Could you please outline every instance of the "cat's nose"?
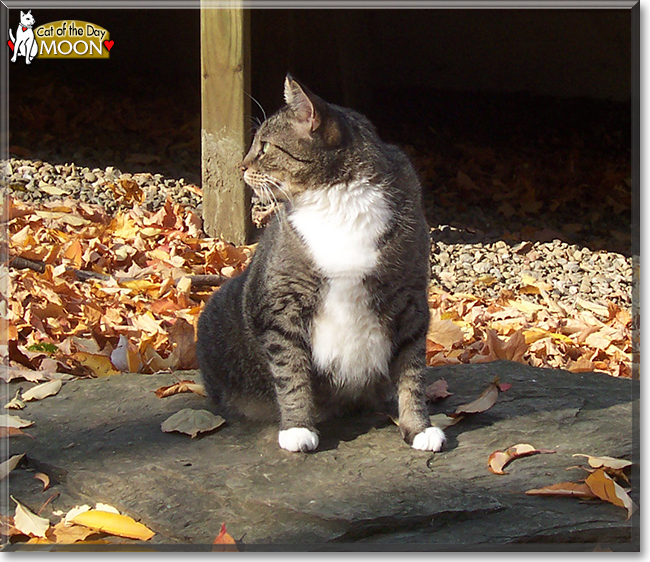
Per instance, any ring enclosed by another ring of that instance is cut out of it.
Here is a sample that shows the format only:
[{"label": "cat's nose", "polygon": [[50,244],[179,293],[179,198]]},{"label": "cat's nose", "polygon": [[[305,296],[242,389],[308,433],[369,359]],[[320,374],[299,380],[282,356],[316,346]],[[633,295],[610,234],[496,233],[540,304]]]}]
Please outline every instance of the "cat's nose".
[{"label": "cat's nose", "polygon": [[247,172],[245,171],[249,168],[243,163],[241,164],[240,165],[240,169],[242,173]]}]

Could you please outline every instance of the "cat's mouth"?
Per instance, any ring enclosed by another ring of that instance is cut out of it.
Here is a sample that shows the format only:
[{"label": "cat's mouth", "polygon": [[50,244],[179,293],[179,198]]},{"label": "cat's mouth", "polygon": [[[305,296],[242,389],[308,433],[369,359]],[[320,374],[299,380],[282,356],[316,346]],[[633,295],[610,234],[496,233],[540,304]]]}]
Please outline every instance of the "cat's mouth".
[{"label": "cat's mouth", "polygon": [[288,188],[280,181],[270,176],[248,169],[244,173],[244,181],[252,188],[263,203],[277,203],[287,201],[291,201],[292,196]]}]

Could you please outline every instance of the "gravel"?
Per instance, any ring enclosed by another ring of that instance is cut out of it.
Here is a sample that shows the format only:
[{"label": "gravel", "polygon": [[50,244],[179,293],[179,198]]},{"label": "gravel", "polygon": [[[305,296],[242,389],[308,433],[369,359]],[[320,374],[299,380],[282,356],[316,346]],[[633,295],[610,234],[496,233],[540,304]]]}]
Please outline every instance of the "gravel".
[{"label": "gravel", "polygon": [[[495,240],[482,231],[459,228],[443,223],[431,229],[432,242],[431,263],[433,281],[450,292],[467,293],[490,298],[498,297],[503,289],[515,291],[525,283],[524,278],[528,276],[551,285],[550,295],[558,301],[572,304],[579,298],[606,305],[608,300],[627,308],[631,307],[632,291],[632,258],[615,252],[601,250],[592,252],[589,248],[556,239],[544,242]],[[142,190],[144,208],[150,211],[158,210],[168,198],[201,212],[202,201],[199,188],[181,178],[177,179],[150,172],[125,173],[113,166],[98,168],[81,167],[71,163],[53,165],[45,161],[12,158],[0,164],[0,190],[27,202],[39,203],[51,198],[72,198],[101,205],[110,213],[133,207],[132,199],[124,195],[124,186],[132,187],[134,182]]]},{"label": "gravel", "polygon": [[113,166],[98,168],[79,167],[72,163],[54,165],[48,162],[16,159],[1,162],[0,187],[15,197],[24,201],[38,203],[53,197],[65,198],[70,197],[88,203],[100,204],[111,214],[121,209],[129,209],[133,207],[132,199],[125,196],[123,182],[135,182],[145,196],[141,206],[149,211],[155,211],[164,205],[167,197],[186,206],[190,206],[200,213],[202,208],[202,200],[199,189],[194,185],[186,182],[184,178],[176,179],[148,172],[136,173],[124,173]]},{"label": "gravel", "polygon": [[585,299],[606,306],[608,300],[626,308],[631,307],[633,274],[632,259],[616,252],[596,251],[557,239],[547,242],[530,242],[508,243],[502,240],[486,243],[481,241],[482,233],[459,229],[448,225],[439,225],[431,230],[432,244],[431,258],[432,280],[448,291],[456,293],[467,293],[490,298],[497,298],[504,289],[516,292],[520,287],[529,283],[529,277],[553,286],[548,294],[558,302],[574,305],[577,299]]}]

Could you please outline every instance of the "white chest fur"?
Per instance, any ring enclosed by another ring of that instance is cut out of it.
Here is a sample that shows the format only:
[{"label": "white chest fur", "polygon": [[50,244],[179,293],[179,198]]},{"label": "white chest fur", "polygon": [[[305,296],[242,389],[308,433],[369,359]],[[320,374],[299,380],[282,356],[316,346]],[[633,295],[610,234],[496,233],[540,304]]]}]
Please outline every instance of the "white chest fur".
[{"label": "white chest fur", "polygon": [[313,362],[322,370],[331,371],[337,384],[349,390],[361,390],[374,376],[387,376],[391,347],[390,341],[370,306],[370,296],[363,283],[364,278],[376,267],[379,255],[377,240],[387,229],[391,213],[380,189],[366,182],[361,182],[348,185],[338,185],[326,190],[304,194],[289,219],[304,240],[315,262],[328,281],[320,309],[314,319],[311,332]]}]

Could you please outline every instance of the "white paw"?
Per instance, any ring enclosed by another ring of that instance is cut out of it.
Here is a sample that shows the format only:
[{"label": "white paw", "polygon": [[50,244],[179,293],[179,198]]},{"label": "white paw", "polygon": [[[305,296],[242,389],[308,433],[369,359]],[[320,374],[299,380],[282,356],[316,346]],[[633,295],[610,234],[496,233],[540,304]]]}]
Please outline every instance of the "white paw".
[{"label": "white paw", "polygon": [[414,449],[425,451],[431,451],[436,452],[440,450],[446,439],[443,431],[437,427],[430,427],[415,436],[412,445]]},{"label": "white paw", "polygon": [[311,451],[317,448],[319,443],[319,439],[318,434],[306,428],[295,427],[287,430],[281,430],[279,433],[279,444],[281,448],[294,452],[306,452]]}]

